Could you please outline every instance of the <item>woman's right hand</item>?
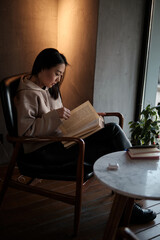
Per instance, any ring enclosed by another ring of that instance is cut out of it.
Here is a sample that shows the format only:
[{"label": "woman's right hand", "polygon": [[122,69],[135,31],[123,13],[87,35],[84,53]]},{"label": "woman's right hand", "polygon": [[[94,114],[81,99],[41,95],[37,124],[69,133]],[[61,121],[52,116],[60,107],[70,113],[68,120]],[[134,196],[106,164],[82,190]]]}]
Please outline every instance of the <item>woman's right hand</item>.
[{"label": "woman's right hand", "polygon": [[71,113],[70,110],[64,107],[57,109],[56,110],[60,118],[62,118],[66,120],[70,117]]}]

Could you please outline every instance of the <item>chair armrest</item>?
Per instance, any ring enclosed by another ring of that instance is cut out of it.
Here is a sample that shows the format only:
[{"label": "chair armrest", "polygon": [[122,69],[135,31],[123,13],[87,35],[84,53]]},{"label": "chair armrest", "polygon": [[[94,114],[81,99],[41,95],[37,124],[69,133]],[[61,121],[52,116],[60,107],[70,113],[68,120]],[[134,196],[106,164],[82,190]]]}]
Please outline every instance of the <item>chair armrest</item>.
[{"label": "chair armrest", "polygon": [[67,141],[71,142],[69,141],[74,141],[78,143],[84,143],[83,139],[75,137],[57,137],[51,136],[35,137],[22,137],[20,136],[16,137],[7,135],[7,140],[12,143],[26,143],[33,142],[31,143],[36,142],[54,142]]},{"label": "chair armrest", "polygon": [[123,130],[124,119],[123,115],[121,113],[117,112],[101,112],[97,114],[103,117],[108,117],[113,116],[118,117],[119,121],[119,124]]},{"label": "chair armrest", "polygon": [[[44,142],[57,142],[68,141],[75,142],[77,143],[79,148],[78,152],[77,171],[77,175],[78,185],[80,182],[83,183],[84,172],[83,163],[84,165],[84,160],[85,144],[84,140],[80,138],[74,137],[54,137],[50,136],[38,137],[17,137],[9,136],[8,134],[7,139],[10,143],[14,144],[14,148],[13,159],[16,159],[19,153],[21,147],[23,143],[27,143]],[[81,187],[80,184],[79,187]]]}]

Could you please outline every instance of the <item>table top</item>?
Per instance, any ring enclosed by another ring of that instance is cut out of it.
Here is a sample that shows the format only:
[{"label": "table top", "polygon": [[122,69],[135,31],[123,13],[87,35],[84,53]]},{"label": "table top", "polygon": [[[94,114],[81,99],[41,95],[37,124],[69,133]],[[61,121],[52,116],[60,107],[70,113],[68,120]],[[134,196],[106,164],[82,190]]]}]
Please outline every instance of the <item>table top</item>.
[{"label": "table top", "polygon": [[[100,158],[95,162],[94,167],[94,172],[97,177],[100,181],[106,185],[115,192],[128,197],[137,198],[147,199],[158,200],[160,199],[160,160],[151,160],[147,159],[135,160],[129,158],[127,151],[119,151],[121,152],[116,152],[105,155]],[[108,170],[107,168],[109,163],[114,164],[118,163],[119,165],[118,170]]]}]

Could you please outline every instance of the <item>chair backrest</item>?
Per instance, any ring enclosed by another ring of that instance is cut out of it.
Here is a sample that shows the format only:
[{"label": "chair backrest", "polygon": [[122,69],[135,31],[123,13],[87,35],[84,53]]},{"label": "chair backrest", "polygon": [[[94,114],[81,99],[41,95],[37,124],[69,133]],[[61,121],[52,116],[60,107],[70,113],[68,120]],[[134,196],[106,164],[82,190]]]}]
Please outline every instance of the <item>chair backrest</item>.
[{"label": "chair backrest", "polygon": [[16,94],[19,83],[22,76],[26,74],[25,73],[16,75],[3,79],[0,83],[0,94],[2,105],[3,112],[5,120],[7,130],[9,135],[12,136],[17,136],[17,127],[16,110],[14,104],[14,98]]}]

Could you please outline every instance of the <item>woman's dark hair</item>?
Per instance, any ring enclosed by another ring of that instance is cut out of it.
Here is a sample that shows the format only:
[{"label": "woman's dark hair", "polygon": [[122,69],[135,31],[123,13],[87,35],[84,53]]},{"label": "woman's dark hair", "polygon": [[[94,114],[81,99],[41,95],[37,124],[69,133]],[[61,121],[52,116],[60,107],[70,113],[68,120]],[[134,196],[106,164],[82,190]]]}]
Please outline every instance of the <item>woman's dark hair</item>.
[{"label": "woman's dark hair", "polygon": [[[68,63],[65,56],[63,54],[59,53],[59,51],[53,48],[47,48],[43,50],[38,54],[38,55],[35,60],[32,69],[31,76],[36,75],[41,72],[41,71],[45,69],[49,69],[58,65],[59,64],[65,64],[67,67]],[[51,88],[50,87],[49,91],[51,95],[54,99],[57,99],[60,91],[59,92],[59,88],[61,84],[63,79],[62,80]]]}]

